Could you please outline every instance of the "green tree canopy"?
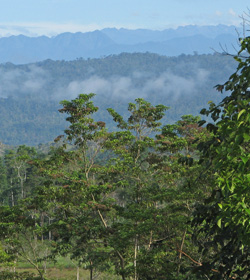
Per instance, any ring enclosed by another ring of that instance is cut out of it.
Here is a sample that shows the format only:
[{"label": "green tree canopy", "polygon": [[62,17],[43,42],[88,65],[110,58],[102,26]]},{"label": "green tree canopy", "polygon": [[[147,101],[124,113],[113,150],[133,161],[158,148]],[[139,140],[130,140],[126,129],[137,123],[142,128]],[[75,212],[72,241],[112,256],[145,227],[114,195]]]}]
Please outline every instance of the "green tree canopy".
[{"label": "green tree canopy", "polygon": [[223,99],[218,105],[211,103],[209,110],[203,109],[202,113],[211,117],[214,123],[208,123],[206,128],[214,134],[209,140],[199,146],[203,151],[203,161],[210,166],[215,175],[215,183],[214,190],[210,198],[206,201],[205,205],[200,205],[197,209],[194,225],[200,225],[197,235],[201,237],[207,236],[207,242],[202,242],[201,246],[204,251],[208,251],[213,260],[209,263],[205,263],[199,268],[213,279],[250,279],[250,274],[249,270],[250,262],[249,258],[250,248],[250,194],[249,190],[250,182],[250,73],[250,37],[240,39],[241,48],[235,59],[238,63],[237,71],[231,75],[229,79],[225,84],[215,86],[220,91],[228,91],[230,94]]}]

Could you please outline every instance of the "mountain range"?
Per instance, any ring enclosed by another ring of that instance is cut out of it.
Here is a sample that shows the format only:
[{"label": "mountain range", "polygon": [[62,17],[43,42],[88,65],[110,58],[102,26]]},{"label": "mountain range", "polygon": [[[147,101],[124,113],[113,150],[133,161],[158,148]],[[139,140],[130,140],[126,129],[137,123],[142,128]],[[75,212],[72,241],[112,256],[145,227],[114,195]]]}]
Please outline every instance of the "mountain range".
[{"label": "mountain range", "polygon": [[181,54],[205,54],[214,53],[214,51],[235,53],[235,49],[237,49],[238,32],[236,32],[236,27],[223,25],[211,26],[202,26],[190,25],[179,27],[176,29],[167,29],[160,31],[155,30],[139,29],[134,30],[110,28],[83,33],[79,32],[75,33],[63,33],[51,38],[46,36],[32,37],[21,35],[0,38],[0,63],[5,63],[10,62],[16,64],[22,64],[38,62],[47,59],[68,61],[77,59],[100,58],[102,57],[125,52],[129,53],[140,52],[144,53],[146,52],[155,53],[168,56],[177,56]]}]

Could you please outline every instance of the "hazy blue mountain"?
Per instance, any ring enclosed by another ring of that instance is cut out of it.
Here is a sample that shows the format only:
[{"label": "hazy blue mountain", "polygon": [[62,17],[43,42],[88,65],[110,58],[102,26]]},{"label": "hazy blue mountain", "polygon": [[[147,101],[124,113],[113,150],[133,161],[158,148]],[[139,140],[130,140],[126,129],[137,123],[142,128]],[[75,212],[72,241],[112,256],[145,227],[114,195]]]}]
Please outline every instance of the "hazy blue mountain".
[{"label": "hazy blue mountain", "polygon": [[98,31],[83,33],[64,33],[57,36],[51,39],[50,45],[52,57],[46,57],[53,59],[61,59],[70,60],[74,59],[78,57],[83,57],[87,58],[88,56],[92,57],[96,57],[100,56],[100,53],[103,48],[107,48],[112,47],[115,43],[106,35],[100,31],[96,30]]},{"label": "hazy blue mountain", "polygon": [[35,37],[27,37],[23,35],[13,36],[4,38],[0,38],[0,63],[11,62],[17,64],[25,64],[49,59],[58,60],[73,60],[79,57],[99,57],[102,49],[111,46],[115,44],[109,37],[100,31],[93,31],[95,32],[79,33],[63,33],[55,37],[50,38],[45,36]]},{"label": "hazy blue mountain", "polygon": [[135,30],[108,28],[98,31],[82,33],[63,33],[57,36],[50,38],[45,36],[35,37],[27,37],[23,35],[6,37],[0,38],[0,63],[4,63],[9,62],[17,64],[23,64],[41,61],[48,59],[59,60],[73,60],[79,58],[98,58],[124,52],[149,52],[169,56],[176,56],[182,54],[192,54],[195,52],[202,54],[214,53],[214,49],[222,52],[220,45],[227,48],[230,53],[235,51],[233,46],[237,46],[237,33],[234,26],[227,26],[223,25],[213,26],[191,26],[178,27],[177,29],[168,29],[161,31],[157,31],[142,29]]},{"label": "hazy blue mountain", "polygon": [[209,38],[215,39],[218,35],[225,34],[232,34],[235,38],[237,33],[235,26],[220,25],[214,26],[204,26],[189,25],[185,26],[181,26],[176,29],[166,29],[161,31],[153,30],[142,29],[130,30],[122,28],[121,29],[111,28],[106,28],[101,31],[118,44],[127,44],[131,45],[141,43],[145,43],[151,41],[158,42],[162,42],[176,38],[183,37],[198,35],[202,35]]},{"label": "hazy blue mountain", "polygon": [[202,35],[194,35],[186,37],[180,37],[161,42],[155,42],[151,41],[149,42],[132,45],[119,45],[119,48],[114,48],[113,46],[112,53],[114,54],[118,54],[122,52],[127,52],[131,53],[136,52],[147,52],[156,53],[161,55],[172,56],[177,56],[181,54],[194,54],[192,53],[207,54],[217,52],[222,52],[226,51],[235,53],[235,49],[237,46],[237,39],[233,35],[229,34],[222,34],[213,39]]}]

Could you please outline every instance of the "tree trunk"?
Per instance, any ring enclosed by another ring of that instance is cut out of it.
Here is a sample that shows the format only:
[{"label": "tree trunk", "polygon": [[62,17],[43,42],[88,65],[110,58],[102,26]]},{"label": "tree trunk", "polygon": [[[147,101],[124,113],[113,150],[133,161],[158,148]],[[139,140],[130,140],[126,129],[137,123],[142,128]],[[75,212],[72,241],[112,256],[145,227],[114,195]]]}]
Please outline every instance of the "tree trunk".
[{"label": "tree trunk", "polygon": [[186,235],[186,228],[185,231],[184,231],[182,239],[180,248],[179,261],[177,272],[177,276],[178,276],[180,271],[181,265],[181,261],[183,248]]},{"label": "tree trunk", "polygon": [[14,194],[12,190],[11,193],[11,197],[12,207],[15,206],[14,198]]},{"label": "tree trunk", "polygon": [[80,270],[78,265],[77,268],[77,280],[80,280]]},{"label": "tree trunk", "polygon": [[93,268],[90,268],[90,280],[93,280]]},{"label": "tree trunk", "polygon": [[137,258],[138,242],[138,238],[136,235],[135,240],[134,255],[134,280],[137,280]]}]

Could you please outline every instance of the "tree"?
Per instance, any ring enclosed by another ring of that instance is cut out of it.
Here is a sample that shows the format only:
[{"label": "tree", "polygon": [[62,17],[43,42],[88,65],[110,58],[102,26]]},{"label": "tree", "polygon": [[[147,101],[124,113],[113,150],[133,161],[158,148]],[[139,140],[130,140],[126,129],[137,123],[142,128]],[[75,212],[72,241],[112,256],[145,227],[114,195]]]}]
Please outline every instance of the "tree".
[{"label": "tree", "polygon": [[[115,188],[114,194],[116,198],[115,213],[111,227],[113,233],[109,237],[111,244],[121,252],[122,260],[120,268],[120,274],[122,274],[124,279],[131,276],[133,280],[144,279],[142,275],[145,271],[145,264],[142,260],[143,255],[153,249],[153,245],[154,241],[165,237],[166,229],[163,225],[165,213],[164,208],[159,206],[164,199],[165,191],[157,182],[158,171],[150,161],[153,156],[160,158],[156,153],[156,143],[152,137],[152,133],[159,131],[161,125],[160,121],[168,107],[161,105],[154,106],[141,98],[135,100],[135,103],[129,103],[128,110],[130,114],[127,121],[120,115],[112,109],[108,109],[118,127],[121,131],[111,133],[107,141],[105,147],[115,156],[111,158],[107,167],[108,180]],[[153,257],[157,258],[155,251],[150,257],[152,263]],[[154,273],[150,272],[152,278]],[[157,252],[159,256],[162,253]]]},{"label": "tree", "polygon": [[103,171],[103,167],[98,163],[99,159],[103,153],[103,147],[107,134],[104,122],[98,122],[94,121],[92,116],[98,109],[90,100],[95,94],[81,94],[79,97],[71,101],[62,101],[63,108],[58,111],[69,114],[66,119],[70,124],[69,128],[64,131],[66,135],[57,137],[56,141],[65,138],[61,146],[51,151],[50,157],[37,163],[44,178],[42,184],[37,188],[36,195],[33,199],[33,205],[38,205],[40,209],[50,217],[50,222],[45,229],[45,233],[51,231],[54,242],[54,255],[59,253],[63,255],[69,254],[72,258],[78,261],[80,266],[82,263],[90,272],[90,279],[93,279],[95,268],[100,270],[109,268],[109,256],[110,248],[103,241],[102,237],[108,226],[106,220],[113,200],[108,195],[112,190],[108,184],[99,178]]},{"label": "tree", "polygon": [[192,268],[198,265],[194,260],[201,260],[203,256],[194,245],[192,241],[192,231],[190,223],[194,209],[195,203],[199,202],[209,195],[211,188],[211,180],[203,175],[206,171],[206,167],[199,165],[200,153],[197,147],[199,142],[209,137],[210,133],[198,125],[199,117],[195,117],[191,115],[186,115],[174,124],[168,124],[163,126],[161,134],[157,135],[158,149],[161,154],[160,161],[158,161],[158,169],[161,170],[158,181],[167,189],[164,202],[166,205],[166,212],[167,218],[165,223],[169,228],[171,237],[165,240],[168,250],[171,248],[172,254],[172,258],[167,259],[172,262],[172,272],[169,271],[168,279],[193,279]]},{"label": "tree", "polygon": [[[23,205],[19,204],[20,205],[12,206],[0,206],[0,224],[1,232],[0,230],[1,248],[1,262],[3,262],[3,266],[7,264],[7,268],[12,268],[10,272],[9,269],[5,269],[0,272],[1,279],[11,280],[12,279],[25,279],[30,280],[34,279],[45,280],[44,274],[45,272],[41,266],[42,258],[42,254],[41,247],[37,248],[38,247],[37,236],[40,232],[40,229],[38,225],[38,221],[32,212]],[[18,260],[24,260],[31,264],[35,268],[39,274],[39,277],[33,277],[35,276],[28,273],[20,273],[16,272],[16,266]],[[31,218],[32,214],[34,216]]]},{"label": "tree", "polygon": [[[162,105],[153,106],[142,99],[137,99],[135,104],[129,103],[129,110],[131,114],[127,122],[118,114],[110,108],[109,111],[122,131],[107,134],[105,123],[93,121],[92,114],[98,110],[90,100],[94,94],[82,95],[71,101],[62,101],[63,107],[59,112],[68,113],[67,119],[70,123],[69,128],[65,130],[66,136],[63,146],[53,151],[49,159],[38,163],[46,182],[37,191],[37,195],[34,199],[34,205],[40,205],[42,211],[52,213],[52,222],[48,227],[52,232],[55,243],[55,253],[69,254],[90,269],[90,279],[92,279],[94,269],[107,270],[112,265],[117,273],[124,279],[132,275],[137,279],[137,254],[139,246],[139,233],[147,228],[147,232],[143,234],[144,243],[150,244],[151,236],[150,229],[156,221],[150,217],[160,211],[155,208],[156,198],[151,198],[150,190],[153,190],[153,177],[149,180],[145,173],[149,169],[146,157],[150,149],[155,146],[155,141],[148,136],[162,125],[158,122],[163,116],[167,107]],[[128,186],[124,193],[126,197],[121,199],[121,187]],[[147,223],[141,222],[148,214],[150,218]],[[161,197],[159,188],[157,195]],[[143,215],[143,210],[147,211]]]},{"label": "tree", "polygon": [[36,151],[34,147],[29,147],[24,145],[20,145],[16,150],[8,150],[4,157],[4,166],[6,169],[6,173],[8,188],[4,191],[3,195],[6,197],[7,203],[13,206],[17,204],[19,199],[23,199],[29,195],[31,191],[35,179],[34,172],[35,174],[34,167],[28,163],[33,159],[34,159],[36,155]]},{"label": "tree", "polygon": [[7,176],[7,170],[5,165],[4,162],[3,158],[1,156],[0,161],[0,191],[1,205],[8,205],[9,201],[8,191]]},{"label": "tree", "polygon": [[[249,194],[250,176],[250,108],[250,93],[249,89],[250,83],[250,37],[240,39],[241,48],[235,59],[238,63],[237,71],[231,75],[229,79],[225,84],[215,86],[220,91],[227,91],[230,93],[217,105],[211,102],[209,110],[203,109],[202,113],[211,117],[214,122],[206,125],[207,129],[213,133],[212,137],[207,141],[199,146],[203,152],[203,163],[206,163],[214,173],[215,179],[215,184],[213,193],[206,201],[204,205],[198,205],[193,224],[200,227],[196,234],[199,237],[203,236],[203,240],[200,244],[204,252],[207,251],[212,258],[212,262],[204,262],[199,271],[201,270],[213,279],[250,279],[250,274],[249,270],[250,262],[249,258],[250,248],[250,198]],[[204,236],[208,237],[204,243]]]},{"label": "tree", "polygon": [[9,258],[12,262],[12,272],[3,271],[1,275],[1,279],[34,279],[34,277],[28,273],[17,273],[15,268],[18,262],[23,260],[31,264],[36,269],[40,276],[40,279],[45,279],[44,276],[46,269],[44,265],[46,260],[48,247],[43,240],[43,236],[41,236],[42,219],[43,215],[38,209],[39,208],[33,206],[28,209],[27,205],[31,206],[30,203],[31,194],[34,190],[37,182],[36,169],[34,165],[31,165],[31,161],[35,159],[36,153],[35,148],[22,145],[15,150],[8,150],[5,155],[4,159],[4,163],[2,167],[3,172],[2,179],[2,187],[5,178],[6,182],[6,188],[2,191],[1,196],[3,202],[0,208],[0,225],[1,229],[0,238],[4,254],[2,254],[6,259]]},{"label": "tree", "polygon": [[82,94],[76,99],[62,102],[63,107],[60,112],[68,114],[69,127],[65,131],[66,136],[59,136],[56,141],[62,140],[61,146],[52,150],[47,158],[37,162],[41,177],[41,184],[37,187],[28,207],[51,218],[40,227],[45,237],[52,232],[53,255],[68,255],[90,270],[90,279],[94,278],[95,271],[112,270],[124,279],[165,279],[167,270],[169,279],[193,279],[189,272],[192,265],[183,250],[187,250],[199,258],[201,256],[191,243],[190,227],[186,224],[190,219],[194,201],[202,197],[203,189],[196,189],[197,184],[204,178],[194,179],[204,170],[197,164],[199,156],[194,140],[198,137],[203,138],[209,134],[197,125],[198,117],[184,116],[175,124],[162,126],[160,122],[168,108],[163,105],[153,105],[141,98],[128,105],[129,116],[127,120],[110,107],[108,111],[117,125],[118,131],[108,133],[103,122],[94,120],[92,115],[98,110],[91,100],[93,94]]}]

